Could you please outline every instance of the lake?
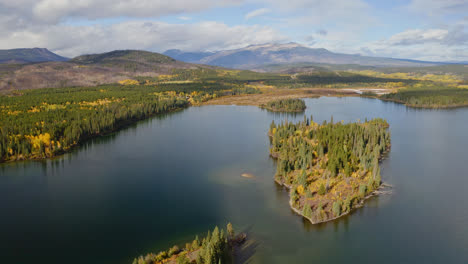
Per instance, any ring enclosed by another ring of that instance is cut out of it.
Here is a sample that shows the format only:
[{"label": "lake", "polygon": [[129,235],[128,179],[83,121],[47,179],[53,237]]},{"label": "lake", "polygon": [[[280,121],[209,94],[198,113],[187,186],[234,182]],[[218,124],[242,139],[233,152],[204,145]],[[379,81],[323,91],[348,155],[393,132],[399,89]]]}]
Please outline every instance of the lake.
[{"label": "lake", "polygon": [[[252,241],[244,258],[253,263],[468,263],[468,109],[436,110],[412,109],[402,105],[371,99],[352,97],[341,98],[323,97],[318,99],[306,99],[307,109],[304,115],[313,115],[314,121],[333,120],[353,121],[381,117],[389,121],[392,139],[392,149],[381,165],[383,180],[394,186],[392,194],[369,199],[365,206],[338,220],[313,226],[293,213],[288,205],[288,192],[274,183],[275,163],[269,156],[268,128],[272,120],[303,120],[303,115],[271,113],[252,106],[211,106],[193,107],[177,112],[143,121],[114,134],[92,140],[70,153],[55,159],[0,164],[0,257],[2,263],[100,263],[130,263],[138,255],[165,250],[174,244],[187,242],[217,225],[224,227],[229,220],[237,231],[246,231]],[[241,173],[252,173],[254,178],[241,177]]]}]

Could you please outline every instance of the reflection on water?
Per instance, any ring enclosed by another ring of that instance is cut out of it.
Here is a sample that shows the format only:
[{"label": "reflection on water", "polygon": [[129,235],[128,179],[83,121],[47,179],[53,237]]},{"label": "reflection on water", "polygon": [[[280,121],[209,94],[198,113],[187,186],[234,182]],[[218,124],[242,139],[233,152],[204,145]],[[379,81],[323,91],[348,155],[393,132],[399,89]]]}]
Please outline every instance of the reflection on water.
[{"label": "reflection on water", "polygon": [[[237,230],[247,231],[250,239],[242,250],[240,262],[257,263],[370,263],[377,259],[382,263],[467,263],[468,217],[466,165],[468,161],[468,141],[464,140],[468,125],[468,109],[438,110],[411,109],[401,105],[364,98],[323,98],[306,100],[307,112],[291,114],[268,112],[255,107],[215,106],[196,107],[143,121],[112,134],[94,139],[64,156],[48,160],[20,162],[0,165],[0,255],[5,263],[94,263],[129,263],[134,257],[147,252],[157,252],[175,244],[192,240],[195,235],[231,220]],[[382,117],[389,121],[392,135],[392,149],[381,165],[383,179],[394,186],[394,194],[369,199],[364,207],[333,222],[312,225],[294,213],[288,205],[288,191],[273,181],[276,165],[268,155],[269,141],[266,134],[272,119],[276,122],[303,120],[304,114],[318,122],[329,119],[351,121]],[[255,178],[242,178],[241,173],[251,173]]]},{"label": "reflection on water", "polygon": [[302,119],[304,117],[305,111],[303,112],[277,112],[271,111],[264,109],[262,109],[263,112],[267,112],[270,117],[273,117],[273,119],[281,120],[288,119],[293,119],[300,118]]}]

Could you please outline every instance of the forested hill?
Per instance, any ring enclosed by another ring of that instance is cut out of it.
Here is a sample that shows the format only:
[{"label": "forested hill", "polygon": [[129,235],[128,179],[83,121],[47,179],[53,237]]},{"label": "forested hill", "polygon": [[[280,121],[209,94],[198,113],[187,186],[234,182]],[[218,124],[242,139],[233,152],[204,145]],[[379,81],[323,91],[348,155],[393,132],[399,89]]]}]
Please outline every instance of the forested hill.
[{"label": "forested hill", "polygon": [[0,64],[0,91],[5,90],[14,90],[79,86],[94,86],[104,84],[115,83],[127,79],[131,79],[138,76],[155,77],[160,75],[171,74],[174,69],[189,69],[214,68],[210,66],[196,65],[178,61],[162,54],[145,51],[131,50],[120,50],[104,53],[79,56],[68,61],[58,61],[20,65],[16,64]]},{"label": "forested hill", "polygon": [[45,48],[25,48],[21,49],[14,49],[0,50],[0,63],[33,63],[37,62],[58,61],[67,61],[68,58],[60,56],[52,52]]},{"label": "forested hill", "polygon": [[176,60],[170,57],[157,53],[150,52],[146,51],[136,50],[116,50],[110,52],[98,54],[81,55],[72,59],[71,62],[82,64],[107,64],[111,66],[115,66],[119,63],[124,62],[130,62],[150,64],[171,63],[176,62]]}]

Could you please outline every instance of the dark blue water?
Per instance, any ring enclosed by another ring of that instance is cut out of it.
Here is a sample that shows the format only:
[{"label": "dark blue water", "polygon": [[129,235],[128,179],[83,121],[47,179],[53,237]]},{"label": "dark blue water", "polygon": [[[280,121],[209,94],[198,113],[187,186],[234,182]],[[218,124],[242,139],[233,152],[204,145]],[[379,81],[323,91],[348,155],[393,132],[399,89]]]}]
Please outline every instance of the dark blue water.
[{"label": "dark blue water", "polygon": [[[392,150],[382,165],[383,180],[394,185],[394,194],[370,199],[362,209],[336,221],[318,225],[310,225],[290,210],[286,191],[276,186],[273,180],[275,165],[268,155],[269,143],[266,133],[271,121],[303,119],[303,115],[273,114],[254,107],[238,106],[213,106],[193,107],[179,112],[145,121],[112,135],[95,139],[71,153],[52,160],[14,163],[0,165],[0,263],[127,263],[140,254],[164,250],[176,243],[183,243],[213,227],[231,221],[237,230],[247,231],[252,241],[243,257],[251,263],[468,263],[468,109],[444,110],[414,110],[401,105],[362,98],[324,98],[307,100],[306,116],[313,115],[315,121],[329,120],[333,114],[334,120],[354,121],[365,118],[382,117],[389,121],[392,137]],[[249,179],[240,177],[241,173],[251,173],[256,177]]]}]

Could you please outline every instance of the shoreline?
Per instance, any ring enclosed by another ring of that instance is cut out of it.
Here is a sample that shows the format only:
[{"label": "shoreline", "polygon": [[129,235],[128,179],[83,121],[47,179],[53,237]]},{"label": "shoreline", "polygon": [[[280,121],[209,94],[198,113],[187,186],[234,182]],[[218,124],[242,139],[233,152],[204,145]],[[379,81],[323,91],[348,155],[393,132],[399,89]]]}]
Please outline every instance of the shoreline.
[{"label": "shoreline", "polygon": [[166,251],[161,251],[157,254],[152,252],[134,258],[132,264],[145,263],[160,263],[170,264],[185,263],[187,264],[197,262],[199,259],[204,260],[202,263],[206,263],[206,259],[219,259],[220,263],[222,259],[224,263],[236,263],[235,260],[237,257],[241,257],[243,245],[248,241],[247,234],[243,232],[236,234],[233,233],[232,225],[229,222],[228,226],[231,226],[231,234],[228,230],[221,229],[221,233],[217,227],[212,231],[208,231],[207,236],[200,239],[197,234],[194,241],[189,241],[179,247],[177,244],[171,247]]},{"label": "shoreline", "polygon": [[305,109],[301,110],[294,110],[288,111],[281,109],[274,109],[267,107],[259,106],[260,109],[266,110],[272,112],[290,113],[301,113],[305,112]]},{"label": "shoreline", "polygon": [[76,144],[69,147],[68,149],[60,151],[51,156],[41,157],[36,157],[16,159],[0,160],[0,165],[5,164],[9,164],[17,162],[37,161],[41,161],[43,160],[59,158],[64,155],[72,152],[77,149],[81,147],[86,143],[93,139],[110,135],[114,133],[118,132],[135,124],[141,121],[147,120],[154,117],[172,113],[180,111],[185,109],[191,106],[190,104],[188,107],[178,108],[172,109],[166,112],[162,113],[158,113],[152,114],[144,118],[136,119],[129,119],[124,121],[111,130],[96,134],[91,135],[84,137],[81,141]]},{"label": "shoreline", "polygon": [[[317,224],[329,222],[350,214],[351,213],[360,208],[364,207],[365,203],[365,201],[373,197],[383,194],[384,193],[379,193],[381,192],[383,188],[391,188],[391,185],[388,184],[383,182],[378,188],[374,190],[359,201],[359,203],[349,211],[341,214],[338,216],[327,219],[322,221],[314,222],[311,218],[307,217],[298,209],[294,207],[290,198],[291,198],[289,192],[288,194],[289,202],[288,202],[292,211],[302,217],[308,220],[313,224]],[[280,182],[276,179],[275,178],[275,183],[288,190],[288,192],[291,188],[291,187],[285,184]]]},{"label": "shoreline", "polygon": [[[80,142],[66,150],[63,150],[51,156],[41,157],[21,158],[4,160],[0,160],[0,164],[4,164],[25,161],[39,161],[48,159],[57,158],[73,151],[81,146],[86,142],[91,139],[109,135],[144,120],[160,115],[168,114],[182,110],[192,106],[217,105],[235,105],[240,106],[251,105],[259,107],[261,109],[276,113],[302,113],[306,110],[288,111],[275,110],[268,108],[262,106],[259,101],[255,100],[251,101],[242,100],[246,98],[257,98],[255,97],[266,98],[275,97],[283,99],[292,98],[319,98],[323,96],[336,97],[358,97],[376,99],[386,102],[390,102],[404,105],[408,107],[417,109],[440,110],[447,110],[468,107],[468,104],[440,106],[422,105],[412,105],[399,100],[382,98],[375,96],[368,96],[357,93],[358,89],[336,88],[307,88],[285,89],[274,88],[282,91],[276,92],[270,92],[263,94],[254,94],[227,96],[214,99],[202,103],[198,105],[188,105],[187,107],[174,109],[163,113],[158,113],[139,119],[134,119],[123,121],[121,125],[117,125],[114,129],[97,134],[87,136]],[[239,99],[239,103],[234,102]],[[283,94],[285,91],[290,93]]]},{"label": "shoreline", "polygon": [[367,98],[371,98],[378,99],[385,102],[391,102],[401,104],[411,108],[422,109],[429,109],[438,110],[436,109],[445,110],[463,108],[468,107],[468,103],[464,104],[450,105],[416,105],[410,104],[400,100],[395,99],[381,98],[377,97],[367,96]]},{"label": "shoreline", "polygon": [[[375,89],[365,87],[361,88],[295,88],[291,89],[287,88],[276,88],[277,92],[270,89],[262,91],[262,94],[248,95],[239,95],[229,96],[213,99],[203,103],[200,105],[235,105],[239,106],[246,105],[257,106],[263,109],[261,105],[271,100],[279,99],[310,98],[319,98],[323,96],[334,97],[360,97],[365,98],[378,99],[384,102],[391,102],[404,105],[411,108],[426,109],[452,109],[468,107],[468,104],[446,105],[442,105],[438,106],[434,105],[412,105],[400,100],[383,98],[379,96],[374,96],[362,94],[362,92],[370,91],[378,89],[381,93],[381,95],[387,94],[395,89],[385,89],[375,88]],[[271,111],[274,112],[281,112],[279,111]]]},{"label": "shoreline", "polygon": [[[302,191],[299,192],[299,196],[296,196],[296,183],[290,183],[290,179],[285,180],[283,176],[278,176],[278,169],[274,176],[275,183],[287,189],[288,193],[289,205],[292,211],[297,214],[308,220],[313,224],[317,224],[332,221],[349,214],[359,208],[363,207],[365,203],[369,198],[383,194],[388,194],[392,192],[384,190],[384,188],[392,188],[392,186],[384,182],[379,177],[379,184],[375,187],[370,188],[361,195],[357,196],[351,194],[351,199],[347,208],[349,210],[341,210],[342,205],[340,201],[339,215],[335,215],[334,209],[324,210],[321,204],[323,200],[318,192],[314,194],[314,191],[309,197],[304,193],[304,189],[307,188],[307,184],[303,183],[298,187],[302,187]],[[379,162],[385,158],[386,158],[391,148],[391,142],[389,141],[386,147],[377,158]],[[273,151],[270,147],[270,157],[277,161],[281,155],[279,151]],[[314,204],[318,201],[319,205],[313,213],[305,210],[310,206],[310,203]],[[332,197],[325,200],[325,205],[332,203],[334,208],[336,200]],[[324,174],[317,169],[312,169],[311,174],[315,175],[316,171],[321,178]],[[267,133],[271,143],[273,135],[270,129]],[[294,169],[291,173],[295,174],[298,169]],[[342,200],[340,192],[338,201]],[[350,196],[346,195],[345,200],[347,200]],[[294,200],[293,198],[292,190],[294,190]],[[304,170],[301,171],[305,175]]]},{"label": "shoreline", "polygon": [[[221,100],[227,98],[233,98],[240,97],[245,98],[254,96],[254,94],[241,94],[243,95],[228,96],[224,96],[217,99],[212,99],[197,105],[189,104],[184,107],[180,108],[173,109],[163,113],[158,113],[152,114],[146,117],[138,119],[131,119],[123,121],[121,124],[117,125],[111,130],[96,134],[90,135],[85,137],[76,144],[71,146],[67,149],[56,152],[54,155],[42,157],[17,158],[13,159],[4,160],[0,160],[0,164],[8,164],[17,162],[36,161],[40,161],[50,159],[58,158],[68,153],[72,152],[90,140],[100,137],[109,135],[139,122],[140,121],[146,120],[159,115],[169,114],[175,112],[177,112],[190,107],[197,106],[210,105],[210,101]],[[293,95],[288,98],[318,98],[321,96],[314,94],[309,94],[308,90],[303,90],[300,97],[297,97],[297,95]],[[222,105],[230,105],[228,104],[219,104]],[[263,95],[261,94],[255,94],[258,95]],[[217,105],[216,103],[213,105]]]}]

